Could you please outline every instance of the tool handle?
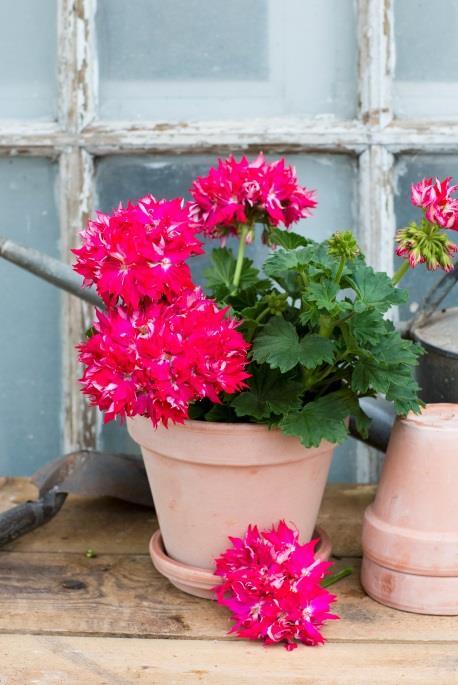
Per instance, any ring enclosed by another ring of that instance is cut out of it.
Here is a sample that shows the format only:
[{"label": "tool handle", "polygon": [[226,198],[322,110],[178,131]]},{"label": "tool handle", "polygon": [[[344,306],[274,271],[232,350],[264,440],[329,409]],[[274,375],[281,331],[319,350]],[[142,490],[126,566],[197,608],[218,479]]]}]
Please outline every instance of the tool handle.
[{"label": "tool handle", "polygon": [[66,493],[57,493],[51,490],[38,500],[25,502],[0,514],[0,546],[4,545],[33,530],[50,520],[61,508],[67,496]]}]

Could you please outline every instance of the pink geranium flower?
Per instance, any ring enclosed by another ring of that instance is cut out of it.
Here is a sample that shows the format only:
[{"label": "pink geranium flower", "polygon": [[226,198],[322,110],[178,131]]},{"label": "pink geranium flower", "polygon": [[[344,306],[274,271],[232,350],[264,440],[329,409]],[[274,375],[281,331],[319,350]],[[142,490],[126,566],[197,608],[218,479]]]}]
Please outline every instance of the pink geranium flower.
[{"label": "pink geranium flower", "polygon": [[294,167],[285,165],[284,158],[272,163],[267,162],[261,152],[254,161],[250,162],[244,156],[238,162],[232,154],[227,160],[219,160],[217,168],[211,168],[207,176],[196,178],[190,190],[195,202],[191,205],[191,217],[200,225],[201,231],[213,237],[223,237],[230,234],[237,235],[239,231],[239,224],[249,224],[260,223],[268,225],[289,227],[292,223],[311,215],[311,211],[317,204],[314,196],[314,192],[302,186],[298,182]]},{"label": "pink geranium flower", "polygon": [[171,304],[166,302],[154,303],[132,314],[125,306],[118,306],[105,312],[97,312],[97,320],[94,325],[95,334],[79,346],[80,360],[86,367],[81,380],[84,393],[104,412],[106,422],[118,417],[141,415],[149,417],[155,426],[161,422],[167,427],[168,421],[182,422],[187,418],[189,403],[207,397],[216,403],[221,392],[233,393],[245,386],[248,345],[236,329],[238,323],[217,307],[214,301],[206,298],[199,288],[184,293]]},{"label": "pink geranium flower", "polygon": [[189,218],[189,207],[180,199],[158,201],[150,195],[124,207],[120,206],[110,215],[98,213],[97,219],[89,222],[87,227],[82,233],[82,246],[72,251],[78,256],[74,269],[83,276],[85,285],[95,285],[99,294],[108,306],[121,301],[133,309],[137,308],[142,300],[157,301],[163,298],[171,300],[185,290],[193,287],[190,271],[185,261],[189,257],[203,252],[201,243],[196,237],[197,227]]},{"label": "pink geranium flower", "polygon": [[230,538],[232,545],[216,561],[216,574],[222,577],[222,583],[214,589],[218,602],[230,609],[234,623],[231,632],[245,638],[262,640],[267,644],[284,642],[287,650],[295,649],[298,641],[308,645],[323,644],[324,639],[319,629],[327,620],[339,618],[330,611],[330,605],[337,598],[320,585],[332,564],[315,557],[314,551],[317,539],[301,546],[298,531],[290,527],[282,520],[278,525],[270,530],[260,532],[256,526],[249,526],[243,538]]},{"label": "pink geranium flower", "polygon": [[458,230],[458,199],[451,196],[457,191],[458,185],[451,185],[451,176],[441,181],[437,178],[426,178],[418,183],[411,186],[411,203],[423,209],[425,214],[425,217],[430,223],[435,224],[442,228]]}]

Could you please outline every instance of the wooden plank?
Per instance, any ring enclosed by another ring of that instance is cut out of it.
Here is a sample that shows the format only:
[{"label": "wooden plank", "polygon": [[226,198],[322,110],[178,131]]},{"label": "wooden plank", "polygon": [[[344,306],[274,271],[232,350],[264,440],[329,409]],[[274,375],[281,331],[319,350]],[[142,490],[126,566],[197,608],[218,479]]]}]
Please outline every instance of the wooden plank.
[{"label": "wooden plank", "polygon": [[[102,555],[88,560],[83,554],[43,554],[4,552],[0,554],[0,632],[126,636],[224,639],[231,625],[226,610],[212,602],[192,597],[177,590],[155,571],[148,556],[140,555]],[[445,641],[458,641],[458,618],[421,616],[388,609],[365,596],[359,584],[359,563],[357,559],[353,575],[335,585],[334,590],[338,597],[336,610],[343,620],[330,622],[324,631],[331,641],[416,641],[420,642]],[[342,560],[337,566],[348,565],[356,560]]]},{"label": "wooden plank", "polygon": [[192,685],[196,683],[207,685],[248,685],[263,683],[291,685],[390,685],[397,683],[407,685],[457,685],[458,651],[450,645],[426,645],[419,652],[418,645],[367,644],[364,649],[354,644],[334,644],[319,648],[300,647],[289,653],[278,645],[267,650],[260,645],[241,642],[222,643],[217,641],[167,640],[154,640],[103,638],[28,636],[9,636],[0,636],[0,683],[10,685],[51,685],[61,683],[68,685],[151,685]]},{"label": "wooden plank", "polygon": [[324,527],[332,541],[334,557],[361,557],[361,534],[363,513],[366,508],[374,499],[376,486],[372,485],[355,485],[333,484],[327,486],[325,492],[319,516],[318,523]]},{"label": "wooden plank", "polygon": [[[101,553],[147,554],[148,541],[157,525],[151,509],[108,498],[89,498],[70,496],[57,516],[46,525],[16,541],[3,549],[25,552],[82,552],[89,547]],[[329,485],[326,490],[318,522],[325,527],[333,542],[334,554],[339,557],[352,557],[361,555],[360,539],[362,515],[365,508],[373,499],[375,488],[371,486]],[[36,488],[25,479],[9,479],[0,480],[0,512],[28,499],[35,499],[37,495]]]}]

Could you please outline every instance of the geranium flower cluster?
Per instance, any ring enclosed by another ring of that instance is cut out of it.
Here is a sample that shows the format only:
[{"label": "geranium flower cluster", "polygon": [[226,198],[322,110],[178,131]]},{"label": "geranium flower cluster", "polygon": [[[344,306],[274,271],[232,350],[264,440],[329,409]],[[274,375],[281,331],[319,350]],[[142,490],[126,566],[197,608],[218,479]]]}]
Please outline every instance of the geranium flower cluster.
[{"label": "geranium flower cluster", "polygon": [[198,228],[189,218],[189,207],[180,199],[158,201],[150,195],[124,207],[120,206],[110,215],[97,212],[97,219],[89,222],[87,228],[82,233],[82,246],[72,251],[78,257],[74,269],[84,277],[84,285],[95,285],[99,294],[107,305],[116,304],[120,299],[135,310],[144,297],[155,302],[163,297],[171,301],[184,290],[194,287],[186,260],[193,255],[201,254],[203,250],[201,242],[196,237]]},{"label": "geranium flower cluster", "polygon": [[409,265],[413,268],[423,262],[430,271],[440,268],[446,271],[454,270],[453,256],[458,250],[458,246],[449,239],[444,229],[458,230],[458,199],[452,196],[458,190],[458,185],[451,185],[451,176],[441,181],[437,178],[426,178],[411,186],[411,201],[413,205],[422,209],[424,214],[424,218],[419,225],[414,222],[397,232],[396,237],[397,246],[395,254],[408,260]]},{"label": "geranium flower cluster", "polygon": [[422,208],[425,214],[425,218],[432,224],[436,224],[442,228],[458,230],[458,198],[451,197],[458,190],[458,185],[451,185],[452,178],[448,177],[441,181],[437,178],[426,178],[416,184],[412,184],[411,189],[411,200],[413,205]]},{"label": "geranium flower cluster", "polygon": [[313,191],[299,185],[294,167],[285,165],[284,158],[271,163],[266,161],[262,153],[250,163],[245,156],[238,162],[232,154],[227,160],[219,160],[217,168],[211,168],[207,176],[199,177],[195,180],[190,190],[194,200],[191,209],[191,215],[205,234],[217,238],[232,234],[239,235],[241,225],[253,225],[259,223],[269,226],[289,226],[300,219],[309,217],[316,203]]},{"label": "geranium flower cluster", "polygon": [[236,329],[238,322],[222,310],[193,283],[185,258],[201,251],[201,243],[195,238],[196,228],[189,219],[186,206],[179,200],[157,202],[153,197],[149,196],[124,208],[120,206],[112,215],[99,215],[82,234],[83,246],[75,251],[78,259],[75,269],[85,277],[85,283],[95,285],[107,308],[105,312],[98,312],[91,337],[79,346],[80,360],[86,367],[81,380],[84,392],[105,414],[105,421],[139,415],[150,417],[154,424],[183,421],[187,417],[189,404],[206,397],[217,403],[220,392],[232,393],[245,386],[248,345]]},{"label": "geranium flower cluster", "polygon": [[222,577],[222,583],[214,588],[217,601],[231,611],[234,624],[230,632],[252,640],[260,639],[269,644],[284,642],[287,650],[296,649],[298,641],[307,645],[323,644],[324,639],[319,629],[326,620],[339,618],[330,611],[330,605],[337,598],[320,585],[332,563],[320,560],[314,554],[317,540],[300,545],[298,532],[281,520],[275,528],[260,532],[256,526],[250,526],[243,538],[229,538],[232,544],[216,561],[216,574]]}]

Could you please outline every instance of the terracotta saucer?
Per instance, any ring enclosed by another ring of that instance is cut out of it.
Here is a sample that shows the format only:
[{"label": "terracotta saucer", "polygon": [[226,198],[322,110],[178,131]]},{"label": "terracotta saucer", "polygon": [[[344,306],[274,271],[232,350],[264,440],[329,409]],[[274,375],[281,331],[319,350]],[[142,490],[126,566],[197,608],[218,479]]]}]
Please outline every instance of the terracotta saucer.
[{"label": "terracotta saucer", "polygon": [[[214,599],[214,594],[211,589],[220,582],[220,578],[206,569],[190,566],[175,560],[168,556],[165,551],[160,530],[157,530],[153,535],[150,541],[149,548],[150,554],[154,565],[161,574],[168,578],[171,583],[179,589],[189,594],[208,599]],[[314,537],[319,537],[319,541],[316,551],[316,555],[323,560],[327,560],[331,554],[331,543],[329,538],[325,531],[321,528],[317,527],[314,533]]]}]

